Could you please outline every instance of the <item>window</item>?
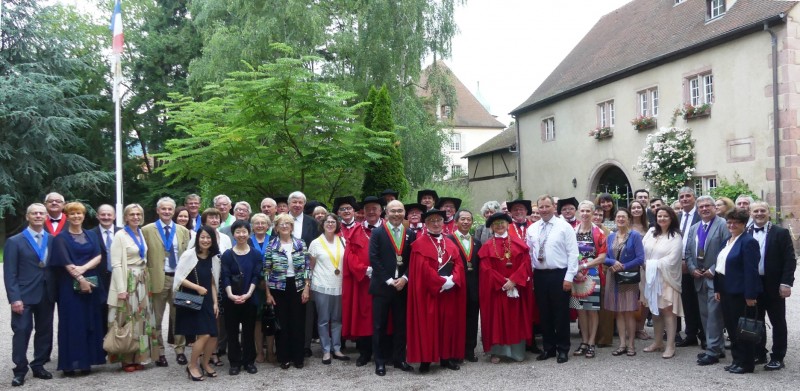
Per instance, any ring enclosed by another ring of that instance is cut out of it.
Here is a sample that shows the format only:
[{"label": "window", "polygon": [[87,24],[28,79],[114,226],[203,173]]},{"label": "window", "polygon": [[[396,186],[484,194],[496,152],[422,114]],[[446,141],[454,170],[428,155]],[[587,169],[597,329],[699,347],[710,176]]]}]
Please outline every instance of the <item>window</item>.
[{"label": "window", "polygon": [[439,118],[440,120],[447,119],[452,119],[452,111],[451,106],[447,105],[442,105],[441,107],[440,105]]},{"label": "window", "polygon": [[702,176],[693,178],[695,194],[700,195],[707,195],[711,193],[711,191],[717,188],[717,176]]},{"label": "window", "polygon": [[598,126],[601,128],[610,127],[614,127],[615,123],[615,109],[613,99],[608,101],[604,102],[597,105],[598,113]]},{"label": "window", "polygon": [[451,152],[460,152],[461,150],[461,134],[459,133],[452,133],[450,137],[450,148]]},{"label": "window", "polygon": [[638,111],[639,115],[646,117],[650,116],[655,117],[658,115],[658,101],[659,101],[657,88],[652,88],[638,92]]},{"label": "window", "polygon": [[714,19],[723,15],[726,11],[726,0],[706,0],[707,6],[707,17],[710,21],[710,19]]},{"label": "window", "polygon": [[674,0],[674,4],[676,5],[681,3],[685,1],[686,0]]},{"label": "window", "polygon": [[451,173],[450,177],[452,178],[465,176],[464,168],[461,165],[455,164],[451,166]]},{"label": "window", "polygon": [[542,129],[542,140],[546,142],[555,140],[555,126],[554,117],[550,117],[543,120],[541,125]]},{"label": "window", "polygon": [[705,74],[695,75],[688,78],[689,101],[692,106],[699,106],[705,104],[713,104],[714,100],[713,76],[710,72]]}]

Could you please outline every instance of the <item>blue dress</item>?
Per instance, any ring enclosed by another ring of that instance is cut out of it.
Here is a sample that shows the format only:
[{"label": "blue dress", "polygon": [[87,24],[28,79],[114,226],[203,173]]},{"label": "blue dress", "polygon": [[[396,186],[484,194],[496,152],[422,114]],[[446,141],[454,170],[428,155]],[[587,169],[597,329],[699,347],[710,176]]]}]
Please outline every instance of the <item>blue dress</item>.
[{"label": "blue dress", "polygon": [[54,238],[49,265],[57,270],[58,307],[58,335],[59,357],[57,369],[64,371],[89,370],[91,365],[100,365],[106,362],[106,354],[103,349],[104,327],[105,320],[103,314],[106,304],[107,292],[97,271],[102,268],[102,264],[84,273],[84,277],[97,277],[98,283],[89,294],[83,294],[73,289],[73,278],[64,267],[70,264],[81,266],[100,254],[99,240],[94,232],[86,230],[77,235],[71,234],[67,229]]},{"label": "blue dress", "polygon": [[[212,337],[216,337],[218,333],[217,328],[217,322],[214,315],[213,304],[213,299],[211,296],[213,275],[212,274],[212,262],[211,258],[204,259],[198,257],[198,262],[195,268],[197,275],[194,270],[189,273],[186,280],[204,287],[208,290],[208,294],[204,296],[204,300],[200,309],[196,311],[176,306],[175,335],[184,335],[188,343],[194,343],[197,335],[209,335]],[[181,287],[180,289],[189,293],[196,294],[194,290],[189,288]]]}]

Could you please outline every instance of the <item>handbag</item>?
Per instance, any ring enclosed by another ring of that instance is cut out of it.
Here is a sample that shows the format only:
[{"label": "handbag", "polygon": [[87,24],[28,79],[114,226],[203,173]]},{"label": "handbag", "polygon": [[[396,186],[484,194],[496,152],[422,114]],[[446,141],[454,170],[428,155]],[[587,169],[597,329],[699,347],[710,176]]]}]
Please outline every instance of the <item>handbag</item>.
[{"label": "handbag", "polygon": [[[110,354],[127,354],[137,352],[139,349],[139,343],[138,339],[134,337],[132,322],[128,322],[121,326],[118,324],[120,323],[119,319],[115,319],[109,327],[108,331],[103,340],[103,349]],[[123,304],[118,313],[124,312],[124,304]]]},{"label": "handbag", "polygon": [[[615,281],[618,285],[635,284],[639,284],[641,277],[638,269],[634,271],[624,271],[616,272],[615,277]],[[619,260],[624,246],[617,251],[617,260]],[[630,236],[627,237],[625,245],[627,245],[627,241],[630,240]]]},{"label": "handbag", "polygon": [[266,336],[273,336],[280,329],[277,317],[274,306],[265,304],[263,309],[261,323],[262,321],[262,333]]},{"label": "handbag", "polygon": [[237,295],[242,294],[243,284],[243,274],[235,252],[231,249],[231,253],[236,264],[239,272],[236,274],[231,273],[230,280],[230,286],[233,294]]},{"label": "handbag", "polygon": [[[174,293],[174,306],[180,307],[191,310],[197,311],[202,307],[204,296],[197,294],[190,293],[182,291],[182,287]],[[197,275],[196,267],[195,266],[194,271],[197,283],[199,284],[199,279]]]},{"label": "handbag", "polygon": [[[87,277],[84,277],[87,281],[95,287],[99,286],[98,285],[98,277],[96,276],[91,276]],[[73,280],[73,290],[77,292],[81,292],[81,289],[80,284],[78,280]]]},{"label": "handbag", "polygon": [[[738,341],[754,345],[760,344],[764,336],[765,329],[763,321],[759,321],[755,315],[752,319],[747,316],[747,308],[746,306],[743,316],[739,317],[736,330]],[[757,308],[755,312],[757,313]]]}]

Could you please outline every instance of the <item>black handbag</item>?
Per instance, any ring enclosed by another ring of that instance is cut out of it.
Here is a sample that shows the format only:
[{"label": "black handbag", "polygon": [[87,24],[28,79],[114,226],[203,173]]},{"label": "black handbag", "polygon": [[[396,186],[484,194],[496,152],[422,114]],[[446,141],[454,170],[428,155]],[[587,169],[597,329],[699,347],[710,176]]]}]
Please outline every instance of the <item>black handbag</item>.
[{"label": "black handbag", "polygon": [[[633,284],[639,284],[641,280],[640,271],[636,270],[637,271],[621,271],[615,273],[615,281],[618,285]],[[622,251],[622,247],[617,253],[617,260],[619,261]],[[625,243],[627,246],[627,240],[630,240],[630,235]]]},{"label": "black handbag", "polygon": [[265,304],[263,309],[261,323],[262,321],[262,333],[266,336],[274,336],[279,330],[279,325],[274,307],[274,306]]},{"label": "black handbag", "polygon": [[[181,307],[186,309],[198,311],[202,307],[204,296],[197,294],[190,293],[182,291],[182,286],[179,290],[174,293],[174,306]],[[197,284],[199,285],[199,279],[197,275],[196,266],[194,272]]]},{"label": "black handbag", "polygon": [[[754,345],[760,344],[764,336],[764,322],[758,320],[756,315],[752,318],[747,317],[747,308],[746,306],[743,316],[739,317],[736,330],[737,334],[737,341]],[[755,314],[757,314],[757,307],[756,307]]]},{"label": "black handbag", "polygon": [[230,280],[230,284],[231,290],[234,295],[241,295],[243,292],[243,274],[239,263],[235,253],[231,249],[231,253],[236,264],[238,269],[238,274],[231,273]]}]

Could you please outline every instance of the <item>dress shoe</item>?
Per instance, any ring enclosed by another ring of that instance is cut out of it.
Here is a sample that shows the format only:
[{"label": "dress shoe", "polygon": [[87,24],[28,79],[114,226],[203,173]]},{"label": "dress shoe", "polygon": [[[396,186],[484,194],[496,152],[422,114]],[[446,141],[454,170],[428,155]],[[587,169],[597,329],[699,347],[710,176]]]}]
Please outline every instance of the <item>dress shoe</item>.
[{"label": "dress shoe", "polygon": [[168,367],[168,363],[165,356],[163,355],[161,355],[155,363],[156,366],[159,367]]},{"label": "dress shoe", "polygon": [[47,380],[52,379],[53,375],[49,372],[42,368],[38,368],[40,369],[32,370],[32,373],[33,377],[40,379]]},{"label": "dress shoe", "polygon": [[291,364],[292,363],[287,362],[286,363],[282,363],[280,364],[280,368],[285,370],[290,368]]},{"label": "dress shoe", "polygon": [[756,357],[754,364],[758,365],[761,364],[765,364],[768,362],[767,359],[766,355],[762,356],[760,356]]},{"label": "dress shoe", "polygon": [[304,367],[304,363],[302,362],[298,362],[300,363],[294,363],[294,367],[297,369],[302,369]]},{"label": "dress shoe", "polygon": [[332,358],[336,360],[347,361],[351,360],[350,359],[350,357],[345,355],[340,352],[335,352],[332,354]]},{"label": "dress shoe", "polygon": [[188,361],[186,355],[182,353],[176,355],[176,362],[180,365],[184,365],[188,364]]},{"label": "dress shoe", "polygon": [[723,369],[726,371],[728,371],[733,368],[738,367],[738,363],[736,362],[734,362],[729,365],[724,366]]},{"label": "dress shoe", "polygon": [[653,327],[653,320],[651,319],[647,319],[646,324],[647,327]]},{"label": "dress shoe", "polygon": [[25,381],[25,376],[24,374],[22,375],[16,375],[13,377],[11,385],[15,387],[24,385]]},{"label": "dress shoe", "polygon": [[312,357],[313,354],[311,349],[310,348],[306,348],[304,351],[305,358]]},{"label": "dress shoe", "polygon": [[[702,353],[698,353],[697,356],[698,359],[703,358],[701,357],[708,355],[704,352],[700,352]],[[719,359],[725,359],[726,357],[727,356],[723,353],[722,353],[717,356],[715,356]]]},{"label": "dress shoe", "polygon": [[702,358],[697,359],[697,364],[700,366],[704,366],[711,365],[719,363],[719,359],[716,357],[705,354]]},{"label": "dress shoe", "polygon": [[330,365],[332,361],[331,358],[323,358],[322,360],[322,364],[326,365]]},{"label": "dress shoe", "polygon": [[773,371],[782,369],[784,367],[784,363],[780,360],[772,359],[770,362],[763,366],[766,371]]},{"label": "dress shoe", "polygon": [[411,365],[404,361],[400,362],[396,362],[393,364],[394,368],[399,369],[405,372],[413,372],[414,368]]},{"label": "dress shoe", "polygon": [[379,376],[385,376],[386,374],[386,369],[384,364],[376,364],[375,374]]},{"label": "dress shoe", "polygon": [[557,363],[561,364],[562,363],[566,363],[568,360],[569,359],[567,353],[565,352],[558,352],[557,355]]},{"label": "dress shoe", "polygon": [[681,342],[676,342],[676,347],[681,347],[696,346],[698,345],[697,338],[690,337],[686,337],[688,338],[684,338]]},{"label": "dress shoe", "polygon": [[229,375],[234,376],[239,375],[241,370],[240,367],[236,366],[231,366],[229,369]]},{"label": "dress shoe", "polygon": [[473,354],[471,355],[467,355],[465,358],[466,361],[473,362],[478,362],[478,357]]},{"label": "dress shoe", "polygon": [[361,356],[359,356],[356,361],[356,366],[359,367],[364,366],[371,360],[367,357]]},{"label": "dress shoe", "polygon": [[546,351],[541,352],[536,358],[537,361],[543,361],[556,356],[555,352],[551,351],[550,352]]},{"label": "dress shoe", "polygon": [[[683,342],[684,338],[679,334],[681,333],[676,333],[675,338],[675,340],[676,344],[682,342]],[[667,340],[666,331],[664,334],[664,340]]]},{"label": "dress shoe", "polygon": [[729,368],[728,372],[734,374],[741,374],[752,373],[754,372],[754,368],[745,368],[738,366],[735,367],[730,369]]},{"label": "dress shoe", "polygon": [[532,345],[527,347],[526,346],[526,350],[532,353],[537,354],[541,353],[543,351],[535,344]]},{"label": "dress shoe", "polygon": [[259,371],[258,370],[255,365],[251,363],[244,366],[245,371],[250,374],[255,374]]},{"label": "dress shoe", "polygon": [[439,365],[443,368],[446,368],[452,370],[459,370],[460,368],[461,367],[452,360],[441,360]]},{"label": "dress shoe", "polygon": [[430,363],[421,363],[419,369],[419,371],[421,374],[430,372]]}]

